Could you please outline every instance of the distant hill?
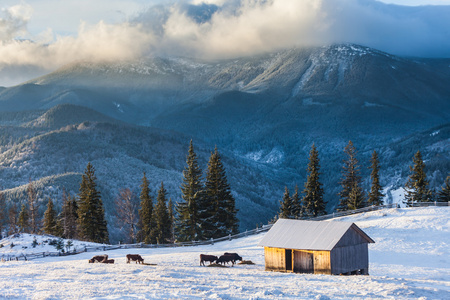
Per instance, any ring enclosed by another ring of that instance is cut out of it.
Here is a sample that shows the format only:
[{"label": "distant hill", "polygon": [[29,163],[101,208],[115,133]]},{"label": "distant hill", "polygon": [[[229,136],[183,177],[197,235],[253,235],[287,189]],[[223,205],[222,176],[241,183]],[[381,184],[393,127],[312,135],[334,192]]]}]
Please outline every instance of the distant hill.
[{"label": "distant hill", "polygon": [[205,168],[209,153],[217,145],[223,156],[240,211],[241,229],[250,228],[259,222],[264,223],[275,215],[285,186],[293,190],[296,184],[302,189],[305,178],[308,153],[313,142],[318,149],[328,211],[333,210],[337,204],[344,148],[350,139],[357,148],[365,187],[369,187],[369,161],[371,153],[376,149],[380,156],[382,183],[388,191],[405,185],[414,153],[419,149],[426,160],[431,187],[439,189],[449,171],[450,59],[422,59],[398,57],[374,49],[352,44],[341,44],[325,47],[283,50],[258,56],[210,62],[186,58],[149,58],[144,60],[112,63],[76,63],[24,84],[0,90],[0,185],[9,189],[26,184],[30,177],[39,178],[83,171],[88,161],[93,161],[111,202],[117,189],[123,186],[136,186],[144,170],[155,174],[151,180],[155,190],[161,179],[167,181],[173,197],[177,200],[188,142],[193,139]]}]

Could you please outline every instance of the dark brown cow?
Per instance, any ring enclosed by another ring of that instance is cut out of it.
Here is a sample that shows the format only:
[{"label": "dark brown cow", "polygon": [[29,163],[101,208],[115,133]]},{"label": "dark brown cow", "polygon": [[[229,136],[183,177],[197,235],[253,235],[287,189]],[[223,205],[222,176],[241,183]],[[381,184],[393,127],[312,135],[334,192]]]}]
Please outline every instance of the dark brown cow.
[{"label": "dark brown cow", "polygon": [[115,260],[113,259],[108,259],[110,260],[106,260],[102,261],[102,263],[109,264],[114,264]]},{"label": "dark brown cow", "polygon": [[130,261],[135,261],[137,263],[144,263],[144,259],[138,254],[128,254],[126,255],[127,261],[127,263],[130,263]]},{"label": "dark brown cow", "polygon": [[108,255],[104,254],[105,255],[99,255],[95,256],[90,259],[89,258],[89,263],[93,263],[97,262],[101,263],[106,260],[108,259]]},{"label": "dark brown cow", "polygon": [[228,255],[223,255],[219,257],[216,261],[216,263],[225,265],[225,263],[227,263],[231,262],[233,267],[235,261],[234,260],[232,256]]},{"label": "dark brown cow", "polygon": [[235,263],[237,261],[242,261],[242,257],[240,256],[236,253],[231,253],[225,252],[224,254],[225,256],[229,256],[233,258],[233,263]]},{"label": "dark brown cow", "polygon": [[218,257],[213,255],[200,254],[200,267],[201,265],[205,266],[204,262],[209,260],[210,264],[218,259]]}]

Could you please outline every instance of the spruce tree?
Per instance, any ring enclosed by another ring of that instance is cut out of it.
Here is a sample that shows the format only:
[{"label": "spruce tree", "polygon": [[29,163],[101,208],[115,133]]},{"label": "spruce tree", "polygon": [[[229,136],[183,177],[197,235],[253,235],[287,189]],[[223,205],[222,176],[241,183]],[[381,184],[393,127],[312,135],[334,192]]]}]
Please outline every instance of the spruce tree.
[{"label": "spruce tree", "polygon": [[302,199],[300,197],[298,189],[298,185],[296,185],[295,188],[294,193],[291,198],[291,215],[296,219],[301,219],[305,217],[305,212]]},{"label": "spruce tree", "polygon": [[362,189],[358,186],[357,182],[354,182],[351,190],[348,196],[348,201],[347,206],[348,204],[348,210],[354,210],[365,207],[364,196]]},{"label": "spruce tree", "polygon": [[288,189],[286,185],[282,200],[280,202],[280,209],[279,218],[288,219],[288,218],[292,218],[292,212],[291,208],[292,204],[292,200],[290,196],[289,190]]},{"label": "spruce tree", "polygon": [[57,235],[57,221],[56,210],[55,212],[53,201],[49,197],[47,205],[47,209],[44,214],[44,223],[43,232],[47,234],[53,235]]},{"label": "spruce tree", "polygon": [[29,213],[30,233],[34,234],[38,233],[39,228],[38,227],[38,222],[39,222],[38,218],[37,197],[37,192],[31,179],[29,179],[29,183],[27,189],[29,211]]},{"label": "spruce tree", "polygon": [[305,207],[305,210],[309,216],[310,215],[314,217],[326,214],[325,206],[325,202],[323,197],[324,193],[319,177],[320,175],[320,163],[317,150],[314,143],[310,151],[309,161],[307,169],[308,174],[307,177],[307,181],[305,182],[303,194],[305,194],[302,200]]},{"label": "spruce tree", "polygon": [[[344,211],[349,210],[349,198],[352,191],[354,188],[354,193],[362,192],[361,183],[360,168],[356,157],[357,153],[356,149],[351,141],[349,141],[348,145],[345,147],[344,152],[347,156],[347,160],[344,160],[344,164],[342,172],[342,177],[340,183],[343,190],[339,193],[340,199],[338,206],[338,211]],[[363,199],[364,197],[363,193],[362,195]]]},{"label": "spruce tree", "polygon": [[152,228],[155,226],[153,218],[153,200],[151,196],[151,191],[149,186],[149,182],[146,176],[145,171],[143,174],[142,182],[140,186],[141,189],[140,198],[139,221],[138,226],[140,229],[138,233],[138,241],[142,242],[146,244],[152,244],[157,242],[152,236]]},{"label": "spruce tree", "polygon": [[204,238],[216,238],[238,233],[238,220],[236,216],[237,210],[235,207],[235,200],[231,193],[230,187],[227,180],[226,172],[221,160],[221,158],[216,146],[214,153],[211,154],[208,164],[205,185],[205,201],[203,206],[205,213],[202,217],[204,232]]},{"label": "spruce tree", "polygon": [[7,222],[6,221],[7,216],[6,211],[7,213],[5,198],[3,192],[0,191],[0,239],[4,238],[3,237],[3,230],[4,226]]},{"label": "spruce tree", "polygon": [[18,215],[17,206],[14,202],[10,208],[9,207],[8,213],[8,217],[9,225],[8,234],[10,235],[18,232],[19,228],[18,223]]},{"label": "spruce tree", "polygon": [[152,230],[157,244],[165,244],[170,243],[171,237],[171,229],[169,213],[167,208],[166,201],[166,197],[167,191],[165,190],[163,182],[161,182],[161,186],[158,192],[157,200],[153,214],[153,218],[155,223],[155,227]]},{"label": "spruce tree", "polygon": [[187,241],[202,240],[202,235],[201,222],[199,214],[200,207],[199,206],[203,200],[204,189],[201,181],[202,173],[197,161],[197,156],[194,151],[192,140],[191,140],[187,157],[185,170],[183,172],[183,182],[181,186],[182,197],[182,201],[179,202],[176,207],[177,216],[176,221],[176,237],[179,242]]},{"label": "spruce tree", "polygon": [[438,200],[441,201],[446,202],[450,202],[450,174],[446,179],[444,185],[441,190],[438,194]]},{"label": "spruce tree", "polygon": [[428,183],[425,171],[425,164],[423,161],[420,151],[417,151],[413,158],[413,166],[410,166],[411,173],[405,186],[405,200],[407,205],[411,207],[414,203],[421,202],[427,202],[432,200],[432,192],[428,187]]},{"label": "spruce tree", "polygon": [[100,243],[109,243],[109,238],[103,204],[98,190],[97,190],[95,170],[91,163],[88,163],[85,172],[82,176],[78,197],[78,236],[83,240]]},{"label": "spruce tree", "polygon": [[372,183],[370,193],[369,191],[368,198],[368,205],[373,205],[378,206],[383,204],[383,197],[385,196],[382,192],[382,187],[380,183],[379,172],[379,166],[378,155],[376,151],[374,150],[372,155],[370,168],[372,169],[371,176]]},{"label": "spruce tree", "polygon": [[18,223],[19,231],[23,233],[29,231],[30,224],[29,223],[29,217],[28,210],[25,204],[22,204],[21,210],[19,214],[18,221]]}]

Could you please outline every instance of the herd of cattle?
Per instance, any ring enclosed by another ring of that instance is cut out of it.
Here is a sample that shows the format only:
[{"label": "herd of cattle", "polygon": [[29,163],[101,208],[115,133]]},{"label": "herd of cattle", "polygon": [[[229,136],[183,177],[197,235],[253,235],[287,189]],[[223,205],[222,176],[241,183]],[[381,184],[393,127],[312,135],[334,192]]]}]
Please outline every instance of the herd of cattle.
[{"label": "herd of cattle", "polygon": [[[225,252],[224,255],[219,256],[219,257],[212,255],[200,254],[200,267],[201,265],[205,266],[205,262],[220,264],[224,265],[231,262],[232,266],[238,261],[242,261],[242,257],[235,253],[229,253]],[[98,255],[93,257],[89,259],[89,263],[99,263],[114,264],[114,259],[108,259],[108,254]],[[126,254],[127,263],[133,261],[140,264],[144,264],[144,259],[138,254]]]},{"label": "herd of cattle", "polygon": [[213,263],[225,265],[231,262],[233,267],[233,265],[237,262],[235,261],[242,261],[242,257],[240,256],[236,253],[229,253],[225,252],[224,255],[219,256],[219,257],[212,255],[200,254],[200,267],[201,265],[205,266],[205,261],[208,261],[210,264]]}]

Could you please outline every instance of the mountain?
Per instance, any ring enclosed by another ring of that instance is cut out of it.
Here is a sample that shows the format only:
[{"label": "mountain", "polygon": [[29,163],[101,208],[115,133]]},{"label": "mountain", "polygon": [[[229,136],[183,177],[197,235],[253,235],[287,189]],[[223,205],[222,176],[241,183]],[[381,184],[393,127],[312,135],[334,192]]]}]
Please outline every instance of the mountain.
[{"label": "mountain", "polygon": [[450,59],[424,59],[400,57],[366,47],[350,44],[342,44],[325,47],[282,50],[257,56],[210,62],[186,58],[149,58],[138,61],[107,63],[76,63],[34,80],[0,91],[0,178],[4,187],[9,189],[26,184],[29,179],[83,172],[88,160],[97,168],[111,202],[118,188],[128,186],[136,187],[144,170],[155,175],[152,183],[155,189],[161,180],[171,182],[172,197],[177,200],[188,142],[193,138],[204,169],[210,152],[216,144],[224,155],[225,167],[240,210],[241,229],[251,228],[256,223],[265,223],[276,213],[285,185],[292,190],[297,183],[301,191],[306,175],[307,158],[312,143],[318,148],[328,211],[333,210],[337,204],[344,148],[350,139],[357,148],[365,187],[369,185],[369,159],[374,149],[380,154],[382,183],[389,193],[405,184],[414,153],[420,149],[429,167],[429,173],[432,188],[440,188],[449,171],[450,69]]}]

